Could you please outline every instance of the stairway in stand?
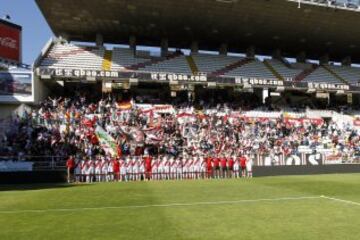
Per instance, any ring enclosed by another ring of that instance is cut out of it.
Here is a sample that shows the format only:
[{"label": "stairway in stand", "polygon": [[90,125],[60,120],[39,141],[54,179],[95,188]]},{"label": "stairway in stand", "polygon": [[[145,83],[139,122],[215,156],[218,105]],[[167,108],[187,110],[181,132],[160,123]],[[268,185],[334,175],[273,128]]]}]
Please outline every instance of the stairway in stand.
[{"label": "stairway in stand", "polygon": [[315,64],[314,64],[310,67],[312,68],[306,69],[304,70],[295,77],[295,81],[298,82],[302,81],[316,70],[320,67],[319,66]]},{"label": "stairway in stand", "polygon": [[253,61],[253,59],[245,58],[238,61],[226,66],[223,68],[217,70],[211,73],[211,75],[215,76],[219,76],[224,75],[229,72],[237,68],[239,68],[246,64],[247,64]]}]

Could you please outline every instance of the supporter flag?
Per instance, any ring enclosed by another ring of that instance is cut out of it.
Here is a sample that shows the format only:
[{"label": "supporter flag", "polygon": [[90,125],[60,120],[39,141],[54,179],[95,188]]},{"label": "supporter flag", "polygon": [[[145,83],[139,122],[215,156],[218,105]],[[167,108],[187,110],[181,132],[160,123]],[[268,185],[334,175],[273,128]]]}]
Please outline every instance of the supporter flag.
[{"label": "supporter flag", "polygon": [[129,100],[129,102],[123,102],[117,103],[117,108],[121,110],[131,110],[132,108],[132,104]]},{"label": "supporter flag", "polygon": [[89,119],[85,118],[86,119],[83,119],[82,123],[84,124],[82,125],[86,125],[85,126],[90,128],[94,126],[94,121],[93,121]]},{"label": "supporter flag", "polygon": [[105,131],[102,127],[98,126],[97,126],[95,130],[95,133],[99,141],[99,143],[102,148],[105,152],[105,153],[109,154],[114,157],[118,156],[119,150],[118,152],[118,147],[115,140],[114,140],[112,136]]}]

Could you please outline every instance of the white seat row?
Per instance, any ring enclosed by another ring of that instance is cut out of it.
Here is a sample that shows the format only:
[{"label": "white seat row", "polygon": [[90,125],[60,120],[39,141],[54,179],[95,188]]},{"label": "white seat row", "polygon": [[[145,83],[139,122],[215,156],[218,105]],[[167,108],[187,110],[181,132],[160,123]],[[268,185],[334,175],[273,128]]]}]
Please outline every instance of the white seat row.
[{"label": "white seat row", "polygon": [[225,74],[227,76],[237,76],[253,78],[273,79],[277,79],[276,78],[272,73],[264,64],[264,63],[257,60],[255,60],[231,71]]},{"label": "white seat row", "polygon": [[345,66],[329,66],[329,68],[343,78],[348,82],[353,85],[356,85],[360,83],[360,68]]},{"label": "white seat row", "polygon": [[181,55],[170,59],[163,61],[159,63],[148,66],[144,67],[146,68],[139,69],[139,71],[150,72],[159,72],[178,73],[187,74],[191,75],[193,73],[192,72],[186,60],[185,56]]},{"label": "white seat row", "polygon": [[303,71],[302,69],[290,68],[280,61],[276,59],[270,59],[272,60],[267,60],[268,62],[284,79],[289,80],[294,80],[296,76],[302,72]]},{"label": "white seat row", "polygon": [[193,54],[192,56],[197,67],[199,71],[200,72],[209,74],[217,71],[237,62],[243,58],[221,55],[214,55],[198,53],[197,54]]},{"label": "white seat row", "polygon": [[71,44],[64,44],[56,43],[51,49],[47,56],[43,59],[41,63],[41,67],[61,68],[68,69],[90,69],[101,70],[105,49],[103,48],[95,48],[91,49],[87,47],[78,46]]},{"label": "white seat row", "polygon": [[320,66],[312,73],[303,80],[305,82],[324,83],[338,84],[342,84],[342,82],[327,70]]},{"label": "white seat row", "polygon": [[140,58],[134,56],[134,51],[128,48],[114,48],[112,54],[112,65],[111,70],[114,71],[120,71],[130,67],[131,66],[137,65],[149,61],[149,59]]}]

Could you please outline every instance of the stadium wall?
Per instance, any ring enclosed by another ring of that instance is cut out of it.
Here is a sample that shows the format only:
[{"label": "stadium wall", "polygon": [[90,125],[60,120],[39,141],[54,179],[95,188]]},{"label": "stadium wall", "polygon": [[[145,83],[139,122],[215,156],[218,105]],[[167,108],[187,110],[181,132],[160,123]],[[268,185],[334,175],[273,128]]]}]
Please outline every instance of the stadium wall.
[{"label": "stadium wall", "polygon": [[[259,177],[272,176],[293,175],[312,175],[316,174],[355,173],[360,173],[360,164],[356,165],[346,164],[348,165],[343,164],[341,165],[311,166],[294,166],[260,167],[253,166],[254,177]],[[66,175],[66,171],[43,171],[21,172],[4,172],[0,173],[0,184],[18,184],[41,183],[65,183],[67,178]]]},{"label": "stadium wall", "polygon": [[254,176],[257,177],[270,176],[293,175],[310,175],[317,174],[350,173],[360,173],[360,164],[339,164],[335,165],[301,166],[275,166],[271,167],[259,166],[254,166],[253,168]]},{"label": "stadium wall", "polygon": [[10,117],[11,117],[16,110],[20,105],[21,104],[1,104],[0,107],[0,120],[3,119]]}]

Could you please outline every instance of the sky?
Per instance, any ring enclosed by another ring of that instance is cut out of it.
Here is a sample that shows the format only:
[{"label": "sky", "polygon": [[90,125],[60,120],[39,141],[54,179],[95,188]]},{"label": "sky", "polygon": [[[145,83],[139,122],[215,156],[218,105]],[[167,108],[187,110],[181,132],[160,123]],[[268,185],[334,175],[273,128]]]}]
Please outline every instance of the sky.
[{"label": "sky", "polygon": [[36,4],[34,0],[0,0],[0,18],[2,18],[6,15],[10,15],[12,22],[19,25],[23,27],[22,36],[22,45],[23,63],[28,64],[32,64],[39,54],[42,49],[45,45],[48,40],[53,36],[53,34],[42,14]]}]

